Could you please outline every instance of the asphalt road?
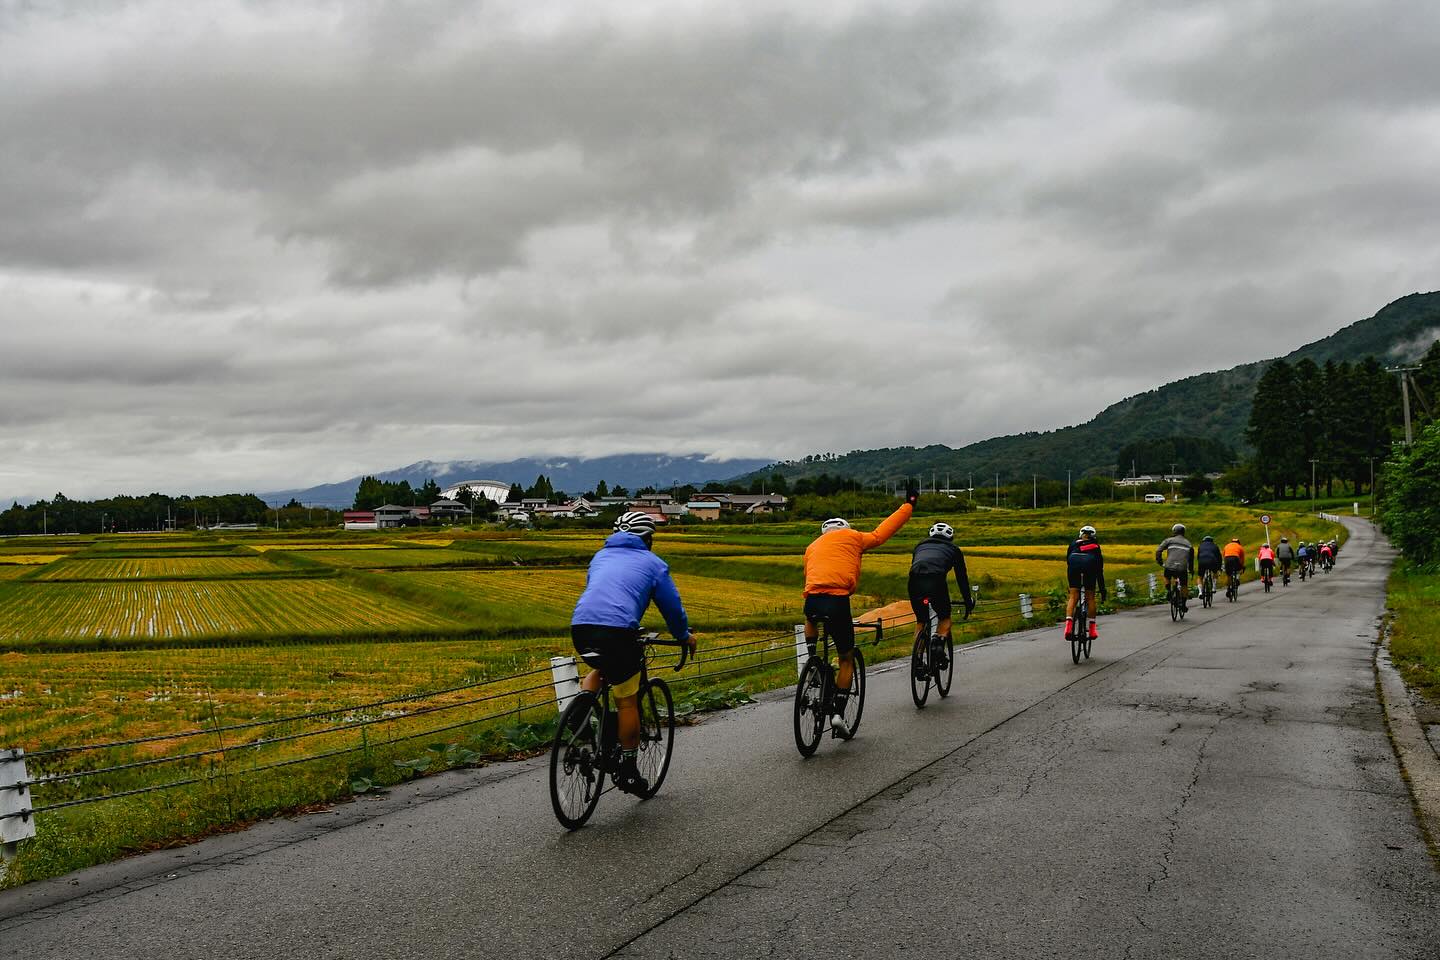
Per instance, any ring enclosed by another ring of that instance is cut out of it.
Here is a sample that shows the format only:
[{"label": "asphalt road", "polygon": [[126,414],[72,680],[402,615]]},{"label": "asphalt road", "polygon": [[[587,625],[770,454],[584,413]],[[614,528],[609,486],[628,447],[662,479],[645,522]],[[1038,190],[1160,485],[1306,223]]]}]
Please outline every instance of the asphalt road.
[{"label": "asphalt road", "polygon": [[1334,573],[1266,595],[1248,584],[1238,603],[1198,609],[1176,626],[1162,607],[1102,619],[1093,661],[1075,667],[1056,628],[1020,634],[964,652],[951,699],[914,710],[903,669],[873,672],[861,735],[850,743],[828,740],[808,762],[793,751],[789,700],[780,694],[679,733],[675,765],[661,795],[644,804],[608,793],[590,827],[570,835],[553,822],[538,761],[442,775],[377,798],[0,894],[0,957],[294,958],[362,957],[890,957],[1427,957],[1440,955],[1440,876],[1427,850],[1384,729],[1371,653],[1391,552],[1359,523]]}]

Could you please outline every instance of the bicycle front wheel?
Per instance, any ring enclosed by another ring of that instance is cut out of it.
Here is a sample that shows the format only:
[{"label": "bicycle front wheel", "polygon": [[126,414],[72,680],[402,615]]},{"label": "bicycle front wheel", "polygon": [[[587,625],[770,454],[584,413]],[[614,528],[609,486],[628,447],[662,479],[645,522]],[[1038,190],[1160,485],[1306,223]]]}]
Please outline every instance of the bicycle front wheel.
[{"label": "bicycle front wheel", "polygon": [[913,703],[918,708],[923,708],[928,698],[932,670],[929,652],[930,639],[927,631],[921,631],[915,641],[912,651],[911,673],[910,682]]},{"label": "bicycle front wheel", "polygon": [[945,661],[944,668],[935,673],[937,691],[942,698],[948,697],[952,687],[955,657],[953,639],[949,635],[943,638]]},{"label": "bicycle front wheel", "polygon": [[600,745],[603,716],[596,694],[587,691],[574,696],[562,715],[551,748],[549,768],[549,787],[553,810],[560,824],[573,831],[584,825],[594,812],[603,788],[604,774]]},{"label": "bicycle front wheel", "polygon": [[1170,600],[1170,612],[1172,617],[1172,621],[1178,622],[1180,618],[1180,606],[1178,601],[1172,593]]},{"label": "bicycle front wheel", "polygon": [[839,735],[844,739],[848,740],[854,737],[858,729],[863,712],[865,689],[865,668],[863,656],[858,646],[852,650],[852,677],[844,712],[846,732]]},{"label": "bicycle front wheel", "polygon": [[661,678],[648,679],[641,691],[638,702],[641,726],[641,740],[637,756],[637,769],[647,782],[647,790],[639,796],[643,800],[652,797],[659,789],[668,771],[673,751],[675,724],[673,700],[667,684]]},{"label": "bicycle front wheel", "polygon": [[812,656],[802,670],[796,691],[794,703],[794,736],[797,749],[803,757],[810,757],[817,750],[822,734],[822,728],[826,720],[824,707],[825,697],[825,681],[823,669],[818,658]]}]

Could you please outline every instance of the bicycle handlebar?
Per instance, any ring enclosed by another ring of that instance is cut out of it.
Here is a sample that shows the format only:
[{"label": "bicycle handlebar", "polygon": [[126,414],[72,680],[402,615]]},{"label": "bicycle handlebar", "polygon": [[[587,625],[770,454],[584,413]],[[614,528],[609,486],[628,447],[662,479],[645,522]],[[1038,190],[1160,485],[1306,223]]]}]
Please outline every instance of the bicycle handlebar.
[{"label": "bicycle handlebar", "polygon": [[690,652],[689,640],[661,639],[659,633],[651,632],[642,635],[640,639],[644,644],[671,646],[680,647],[680,655],[679,660],[674,669],[678,673],[687,663]]}]

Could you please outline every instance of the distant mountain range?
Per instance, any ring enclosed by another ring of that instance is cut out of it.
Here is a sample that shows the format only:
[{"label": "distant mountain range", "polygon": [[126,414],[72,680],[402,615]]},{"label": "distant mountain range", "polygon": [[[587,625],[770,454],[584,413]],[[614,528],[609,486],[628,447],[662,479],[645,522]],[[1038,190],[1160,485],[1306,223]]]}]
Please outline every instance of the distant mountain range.
[{"label": "distant mountain range", "polygon": [[[1002,484],[1035,475],[1064,481],[1068,469],[1076,478],[1086,473],[1109,474],[1119,449],[1134,442],[1178,436],[1201,437],[1243,450],[1255,387],[1269,360],[1185,378],[1112,404],[1086,423],[1045,432],[1031,432],[992,438],[959,448],[938,445],[863,450],[840,456],[787,462],[763,469],[766,475],[776,469],[790,479],[829,473],[873,484],[910,475],[943,478],[948,472],[953,486],[965,485],[972,474],[977,486],[989,486],[998,472]],[[1440,292],[1412,294],[1392,302],[1368,319],[1360,320],[1323,339],[1300,347],[1283,358],[1291,363],[1307,357],[1322,366],[1327,360],[1354,362],[1372,355],[1387,363],[1418,358],[1440,334]]]},{"label": "distant mountain range", "polygon": [[[490,479],[529,486],[543,473],[555,489],[577,494],[592,490],[602,480],[612,487],[618,484],[632,491],[649,485],[659,488],[688,484],[699,485],[755,472],[773,461],[753,459],[710,460],[698,455],[627,454],[592,458],[525,458],[507,461],[420,461],[401,468],[373,473],[380,480],[398,482],[404,479],[416,488],[432,477],[441,486],[466,480]],[[305,488],[262,493],[258,496],[270,503],[294,499],[305,504],[343,508],[353,503],[360,475],[342,481]]]}]

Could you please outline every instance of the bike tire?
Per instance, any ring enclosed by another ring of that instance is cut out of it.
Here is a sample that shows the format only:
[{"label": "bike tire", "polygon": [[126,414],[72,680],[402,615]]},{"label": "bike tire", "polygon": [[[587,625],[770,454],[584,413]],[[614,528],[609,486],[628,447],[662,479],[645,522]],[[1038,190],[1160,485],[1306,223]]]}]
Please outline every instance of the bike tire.
[{"label": "bike tire", "polygon": [[1178,622],[1180,618],[1180,608],[1178,603],[1172,595],[1170,602],[1170,611],[1172,618],[1172,622]]},{"label": "bike tire", "polygon": [[928,630],[922,630],[916,639],[912,649],[910,687],[913,701],[917,709],[923,708],[928,698],[932,671],[929,649],[930,639]]},{"label": "bike tire", "polygon": [[953,637],[945,636],[944,641],[946,656],[946,663],[943,670],[938,670],[935,675],[937,691],[941,698],[947,698],[952,688],[955,659]]},{"label": "bike tire", "polygon": [[865,668],[863,655],[858,646],[852,652],[852,679],[844,713],[846,732],[842,734],[837,732],[841,739],[850,740],[856,735],[863,713],[865,689]]},{"label": "bike tire", "polygon": [[1090,659],[1093,640],[1087,633],[1082,642],[1082,651],[1084,659]]},{"label": "bike tire", "polygon": [[640,692],[638,703],[641,725],[641,742],[637,757],[637,767],[648,783],[647,789],[640,796],[641,801],[648,799],[657,793],[667,774],[673,754],[675,723],[673,699],[668,686],[661,678],[649,678]]},{"label": "bike tire", "polygon": [[820,661],[813,655],[803,668],[797,685],[794,706],[794,736],[797,749],[804,758],[814,754],[820,742],[825,721],[825,689],[826,683]]},{"label": "bike tire", "polygon": [[605,771],[600,747],[603,719],[598,699],[594,693],[584,691],[573,698],[562,715],[551,747],[549,769],[549,785],[552,808],[559,822],[570,831],[583,826],[594,812],[604,787]]},{"label": "bike tire", "polygon": [[1086,622],[1087,618],[1083,604],[1076,609],[1072,624],[1071,650],[1072,664],[1078,664],[1083,653],[1084,637],[1088,628]]}]

